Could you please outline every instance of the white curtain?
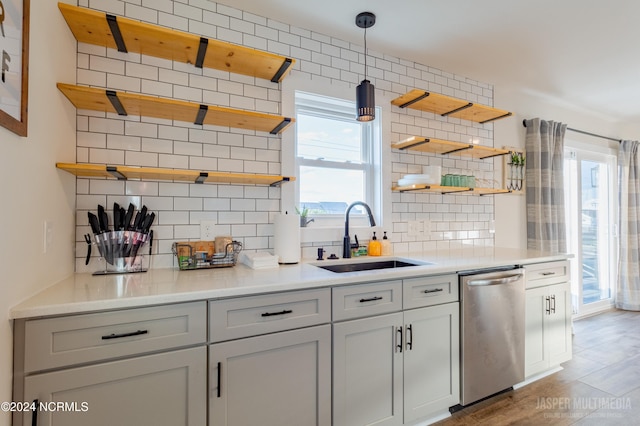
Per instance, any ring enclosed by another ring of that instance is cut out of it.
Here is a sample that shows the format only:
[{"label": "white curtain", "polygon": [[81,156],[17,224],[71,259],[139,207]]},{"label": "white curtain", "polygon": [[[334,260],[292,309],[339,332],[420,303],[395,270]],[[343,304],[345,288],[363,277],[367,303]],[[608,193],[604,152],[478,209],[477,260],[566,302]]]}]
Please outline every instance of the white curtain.
[{"label": "white curtain", "polygon": [[620,142],[618,157],[619,169],[619,194],[620,208],[619,257],[616,303],[617,308],[636,311],[640,310],[640,181],[640,160],[638,155],[639,141],[625,141]]},{"label": "white curtain", "polygon": [[525,122],[526,128],[526,162],[527,240],[528,249],[540,250],[555,253],[566,253],[566,233],[563,172],[564,154],[564,137],[566,129],[566,124],[534,118]]}]

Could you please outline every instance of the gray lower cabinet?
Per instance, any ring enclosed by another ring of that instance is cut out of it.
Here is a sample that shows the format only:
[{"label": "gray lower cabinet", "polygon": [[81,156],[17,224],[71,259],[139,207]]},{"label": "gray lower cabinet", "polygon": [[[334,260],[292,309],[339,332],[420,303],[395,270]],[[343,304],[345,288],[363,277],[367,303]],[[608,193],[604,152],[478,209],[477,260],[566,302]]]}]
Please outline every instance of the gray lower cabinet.
[{"label": "gray lower cabinet", "polygon": [[[166,426],[200,426],[206,423],[206,346],[192,348],[75,368],[27,376],[24,382],[24,401],[37,401],[42,410],[23,413],[22,420],[24,425],[105,426],[138,426],[143,425]],[[57,402],[66,402],[65,408],[59,408]]]},{"label": "gray lower cabinet", "polygon": [[120,426],[158,425],[163,426],[200,426],[207,423],[207,392],[206,301],[167,305],[45,318],[16,320],[14,324],[14,401],[35,402],[38,410],[14,413],[13,425]]},{"label": "gray lower cabinet", "polygon": [[571,314],[572,316],[571,298],[570,270],[568,260],[558,262],[549,262],[525,266],[526,286],[525,323],[525,376],[528,377],[546,371],[572,358]]},{"label": "gray lower cabinet", "polygon": [[407,311],[338,323],[333,324],[333,391],[334,425],[398,425],[407,424],[442,413],[459,402],[459,304],[455,302]]},{"label": "gray lower cabinet", "polygon": [[526,330],[525,337],[525,376],[528,377],[542,372],[558,365],[572,358],[571,319],[571,296],[569,283],[562,283],[548,286],[535,288],[526,290],[525,323]]},{"label": "gray lower cabinet", "polygon": [[312,327],[217,343],[209,346],[209,426],[244,426],[249,425],[272,426],[295,425],[300,426],[331,425],[331,326],[327,324]]}]

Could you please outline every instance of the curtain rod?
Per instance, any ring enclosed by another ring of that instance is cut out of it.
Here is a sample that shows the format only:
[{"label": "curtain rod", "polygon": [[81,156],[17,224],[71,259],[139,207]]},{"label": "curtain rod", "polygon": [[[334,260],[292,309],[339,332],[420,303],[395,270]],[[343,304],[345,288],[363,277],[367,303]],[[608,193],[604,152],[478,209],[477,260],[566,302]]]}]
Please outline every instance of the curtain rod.
[{"label": "curtain rod", "polygon": [[[567,130],[573,131],[574,132],[583,134],[591,136],[609,140],[618,142],[622,142],[622,140],[620,139],[613,138],[596,134],[593,133],[567,127]],[[526,119],[524,119],[523,122],[523,126],[526,127]]]}]

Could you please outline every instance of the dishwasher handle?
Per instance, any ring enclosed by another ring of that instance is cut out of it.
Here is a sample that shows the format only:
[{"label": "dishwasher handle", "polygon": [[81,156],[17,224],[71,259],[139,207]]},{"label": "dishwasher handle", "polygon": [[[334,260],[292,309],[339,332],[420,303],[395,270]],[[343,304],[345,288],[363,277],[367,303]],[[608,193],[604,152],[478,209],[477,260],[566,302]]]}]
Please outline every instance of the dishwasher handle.
[{"label": "dishwasher handle", "polygon": [[521,273],[516,274],[502,277],[485,279],[477,279],[468,281],[467,284],[469,286],[484,286],[497,285],[508,284],[520,280],[525,276]]}]

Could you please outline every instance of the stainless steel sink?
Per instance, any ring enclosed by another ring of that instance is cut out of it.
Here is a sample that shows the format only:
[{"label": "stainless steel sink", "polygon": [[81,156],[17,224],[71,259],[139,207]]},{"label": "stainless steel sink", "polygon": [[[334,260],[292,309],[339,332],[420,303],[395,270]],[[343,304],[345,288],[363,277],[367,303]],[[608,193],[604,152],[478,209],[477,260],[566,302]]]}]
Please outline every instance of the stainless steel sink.
[{"label": "stainless steel sink", "polygon": [[321,265],[317,264],[313,265],[326,270],[338,273],[375,270],[384,269],[417,266],[428,264],[429,263],[415,263],[399,260],[386,260],[382,261],[357,262],[349,263],[340,263]]}]

